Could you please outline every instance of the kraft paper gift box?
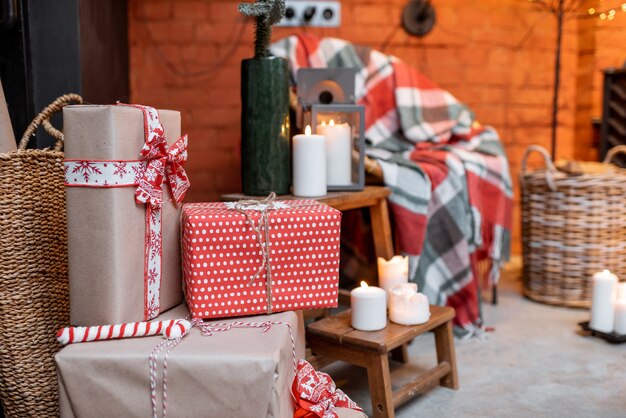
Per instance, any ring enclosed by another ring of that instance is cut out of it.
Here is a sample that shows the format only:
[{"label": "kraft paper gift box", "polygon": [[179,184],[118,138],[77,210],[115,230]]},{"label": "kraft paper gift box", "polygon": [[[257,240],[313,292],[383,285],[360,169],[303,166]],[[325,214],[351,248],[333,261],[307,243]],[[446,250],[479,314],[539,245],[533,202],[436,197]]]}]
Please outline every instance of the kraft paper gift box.
[{"label": "kraft paper gift box", "polygon": [[[146,318],[146,307],[154,298],[147,299],[146,288],[149,277],[144,276],[146,252],[147,205],[135,203],[136,186],[103,188],[89,185],[85,187],[67,187],[68,244],[71,324],[76,325],[102,325],[138,321],[154,318],[154,313]],[[89,166],[75,167],[82,161],[104,161],[108,167],[100,166],[101,171],[114,168],[117,161],[141,160],[140,152],[145,143],[147,127],[146,117],[141,109],[124,105],[79,105],[65,107],[63,111],[66,166],[66,182],[83,180],[82,176],[91,174]],[[182,300],[179,233],[180,208],[172,202],[169,187],[164,183],[161,217],[161,239],[159,243],[162,251],[160,294],[160,312],[178,305]],[[180,112],[168,110],[158,110],[158,115],[163,126],[168,146],[181,138]],[[122,176],[133,175],[133,167],[120,167],[120,170],[107,173]],[[110,186],[117,181],[109,180]]]},{"label": "kraft paper gift box", "polygon": [[[169,354],[167,362],[167,415],[174,417],[185,417],[292,418],[294,409],[290,389],[294,378],[293,349],[287,326],[276,324],[264,332],[258,328],[235,328],[225,332],[214,332],[210,335],[203,335],[197,327],[193,328]],[[61,417],[66,418],[131,417],[152,417],[149,372],[149,357],[156,346],[164,340],[161,336],[82,343],[67,346],[56,355]],[[300,359],[304,354],[304,325],[301,313],[287,312],[268,316],[244,318],[246,322],[253,323],[271,321],[288,323],[295,341],[296,355]],[[156,388],[158,417],[162,415],[162,371],[164,351],[157,358]],[[184,318],[189,312],[183,304],[161,315],[158,319]],[[219,323],[233,322],[220,319]]]},{"label": "kraft paper gift box", "polygon": [[16,150],[16,142],[13,131],[11,122],[8,111],[7,105],[3,90],[1,82],[0,85],[0,153],[5,153]]},{"label": "kraft paper gift box", "polygon": [[183,205],[182,228],[183,265],[186,301],[194,318],[210,318],[236,316],[304,309],[329,308],[337,306],[338,290],[340,230],[341,212],[318,202],[307,200],[292,200],[269,203],[274,206],[263,214],[267,207],[266,203],[242,205],[236,202],[216,203],[192,203]]}]

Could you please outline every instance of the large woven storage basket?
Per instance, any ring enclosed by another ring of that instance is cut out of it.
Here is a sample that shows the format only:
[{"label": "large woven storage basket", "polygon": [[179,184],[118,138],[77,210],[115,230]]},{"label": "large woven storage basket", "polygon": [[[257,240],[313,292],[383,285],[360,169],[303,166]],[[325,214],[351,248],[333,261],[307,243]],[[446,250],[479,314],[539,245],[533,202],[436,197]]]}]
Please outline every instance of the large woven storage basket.
[{"label": "large woven storage basket", "polygon": [[[62,134],[50,126],[49,117],[70,102],[83,102],[79,95],[66,95],[56,100],[36,117],[24,134],[17,151],[0,154],[0,397],[7,417],[53,417],[59,415],[56,370],[53,357],[59,348],[55,335],[59,328],[69,324],[69,299],[67,269],[67,245],[63,153],[59,151],[62,145]],[[56,150],[26,150],[27,142],[40,123],[57,138]]]},{"label": "large woven storage basket", "polygon": [[[609,163],[616,153],[626,152],[626,145],[611,149],[603,163],[581,163],[571,162],[555,167],[545,149],[537,146],[530,146],[524,155],[520,180],[522,204],[523,282],[523,292],[529,298],[544,303],[583,308],[590,306],[591,288],[591,277],[595,272],[608,269],[622,278],[626,278],[626,171]],[[539,153],[545,161],[546,169],[527,171],[527,159],[534,152]]]}]

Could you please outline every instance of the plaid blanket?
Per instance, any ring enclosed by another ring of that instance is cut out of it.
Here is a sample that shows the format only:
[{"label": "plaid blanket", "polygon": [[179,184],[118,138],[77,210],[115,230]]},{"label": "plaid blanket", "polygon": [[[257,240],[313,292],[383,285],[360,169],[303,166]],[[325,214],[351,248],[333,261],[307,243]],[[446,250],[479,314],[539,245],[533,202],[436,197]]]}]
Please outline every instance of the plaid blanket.
[{"label": "plaid blanket", "polygon": [[492,128],[482,126],[475,121],[473,113],[450,94],[397,58],[338,39],[299,35],[286,38],[275,43],[271,50],[274,55],[288,58],[293,78],[300,67],[352,67],[357,69],[355,92],[358,102],[366,107],[366,121],[367,155],[378,160],[383,170],[385,183],[393,192],[389,199],[400,252],[410,255],[410,277],[428,297],[431,303],[452,306],[456,309],[456,324],[471,332],[478,332],[476,326],[481,324],[479,289],[479,265],[485,262],[489,264],[487,275],[492,283],[497,283],[501,263],[509,258],[512,197],[512,187],[507,160],[497,134]]}]

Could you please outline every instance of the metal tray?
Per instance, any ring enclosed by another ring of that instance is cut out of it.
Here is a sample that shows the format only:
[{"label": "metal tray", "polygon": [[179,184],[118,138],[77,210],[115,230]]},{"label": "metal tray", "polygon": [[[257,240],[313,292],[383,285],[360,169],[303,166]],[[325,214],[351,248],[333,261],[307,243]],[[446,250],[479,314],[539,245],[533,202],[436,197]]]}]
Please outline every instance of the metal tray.
[{"label": "metal tray", "polygon": [[589,321],[585,321],[579,323],[583,330],[590,332],[594,336],[601,338],[609,342],[614,344],[618,344],[626,342],[626,334],[618,334],[614,332],[608,333],[595,330],[589,327]]}]

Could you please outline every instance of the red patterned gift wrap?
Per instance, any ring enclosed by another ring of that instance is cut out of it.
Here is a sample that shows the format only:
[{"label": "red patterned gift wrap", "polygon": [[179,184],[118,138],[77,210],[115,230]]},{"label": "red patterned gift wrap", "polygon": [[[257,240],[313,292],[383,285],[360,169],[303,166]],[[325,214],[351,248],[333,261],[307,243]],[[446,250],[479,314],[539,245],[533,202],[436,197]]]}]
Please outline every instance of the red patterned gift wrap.
[{"label": "red patterned gift wrap", "polygon": [[194,318],[212,318],[249,315],[305,309],[337,307],[341,212],[312,200],[291,200],[291,201],[204,203],[184,204],[182,211],[182,251],[186,302]]}]

